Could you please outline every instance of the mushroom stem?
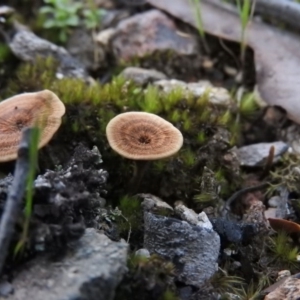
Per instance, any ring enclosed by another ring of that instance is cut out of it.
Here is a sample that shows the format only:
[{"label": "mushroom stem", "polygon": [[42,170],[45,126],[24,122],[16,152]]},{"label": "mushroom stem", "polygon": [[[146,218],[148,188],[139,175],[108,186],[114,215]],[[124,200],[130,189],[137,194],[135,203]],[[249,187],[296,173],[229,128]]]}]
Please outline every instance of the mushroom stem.
[{"label": "mushroom stem", "polygon": [[133,175],[129,183],[128,188],[128,192],[131,194],[135,194],[138,190],[142,179],[145,173],[149,166],[150,162],[151,161],[141,160],[135,160],[134,163],[134,168]]}]

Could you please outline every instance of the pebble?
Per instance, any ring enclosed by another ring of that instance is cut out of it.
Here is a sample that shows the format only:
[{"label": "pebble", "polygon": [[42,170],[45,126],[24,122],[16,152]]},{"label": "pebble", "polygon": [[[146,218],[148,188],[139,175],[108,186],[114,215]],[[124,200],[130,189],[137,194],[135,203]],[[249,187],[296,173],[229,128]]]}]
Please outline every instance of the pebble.
[{"label": "pebble", "polygon": [[135,256],[138,257],[145,258],[149,258],[150,256],[150,254],[148,250],[143,248],[140,249],[135,252]]},{"label": "pebble", "polygon": [[202,212],[198,214],[193,210],[188,208],[184,205],[182,204],[180,204],[176,206],[174,210],[176,215],[178,215],[182,220],[186,221],[191,224],[194,225],[198,226],[202,228],[206,228],[212,230],[213,227],[206,214],[204,213],[206,212]]},{"label": "pebble", "polygon": [[217,87],[213,87],[210,82],[205,80],[192,83],[186,83],[182,81],[175,79],[165,79],[154,82],[154,84],[162,89],[165,93],[169,93],[174,90],[180,88],[188,95],[192,95],[197,98],[202,96],[204,93],[208,93],[208,99],[211,104],[223,106],[229,106],[234,104],[229,93],[225,88]]}]

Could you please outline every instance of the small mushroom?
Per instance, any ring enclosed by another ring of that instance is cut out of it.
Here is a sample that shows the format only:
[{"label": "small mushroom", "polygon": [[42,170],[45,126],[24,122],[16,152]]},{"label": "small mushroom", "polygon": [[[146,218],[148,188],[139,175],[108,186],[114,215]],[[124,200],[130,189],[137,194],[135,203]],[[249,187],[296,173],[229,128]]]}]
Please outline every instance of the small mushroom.
[{"label": "small mushroom", "polygon": [[118,115],[109,122],[106,128],[106,133],[108,141],[112,149],[122,156],[136,161],[135,170],[130,186],[137,188],[142,177],[145,171],[149,161],[170,157],[179,151],[183,144],[183,137],[180,131],[169,122],[158,116],[157,115],[145,112],[127,112]]},{"label": "small mushroom", "polygon": [[37,126],[41,131],[39,144],[39,148],[45,146],[53,136],[61,124],[61,119],[65,112],[65,106],[57,96],[52,92],[48,90],[43,90],[43,91],[32,93],[26,93],[17,95],[0,102],[0,162],[4,162],[16,159],[18,146],[21,138],[22,129],[26,127]]},{"label": "small mushroom", "polygon": [[287,220],[279,218],[268,218],[269,223],[272,228],[276,231],[283,231],[287,233],[299,233],[300,231],[300,226],[299,224],[292,221]]}]

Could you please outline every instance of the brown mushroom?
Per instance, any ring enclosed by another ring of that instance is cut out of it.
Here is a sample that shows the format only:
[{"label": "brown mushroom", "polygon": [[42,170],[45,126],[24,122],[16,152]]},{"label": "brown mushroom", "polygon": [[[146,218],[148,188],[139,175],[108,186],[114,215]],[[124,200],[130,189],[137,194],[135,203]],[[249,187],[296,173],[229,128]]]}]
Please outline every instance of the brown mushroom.
[{"label": "brown mushroom", "polygon": [[43,91],[32,93],[26,93],[17,95],[0,102],[0,162],[10,161],[16,159],[18,146],[21,138],[22,129],[26,127],[37,126],[41,131],[39,144],[39,148],[45,146],[50,140],[61,124],[61,119],[65,112],[65,106],[57,96],[52,92],[48,90],[43,90]]},{"label": "brown mushroom", "polygon": [[108,141],[112,149],[124,157],[130,159],[141,162],[136,163],[136,171],[132,180],[130,186],[134,185],[138,186],[136,180],[140,180],[146,168],[147,161],[160,159],[170,157],[179,151],[183,144],[183,137],[180,131],[169,122],[154,114],[145,112],[128,112],[117,115],[109,122],[106,128],[106,133]]},{"label": "brown mushroom", "polygon": [[287,233],[299,233],[300,231],[300,225],[297,223],[287,220],[279,218],[268,218],[269,223],[272,228],[276,231],[283,231]]},{"label": "brown mushroom", "polygon": [[130,159],[139,160],[154,160],[169,157],[179,151],[183,143],[183,137],[180,131],[169,122],[158,116],[157,115],[145,112],[127,112],[118,115],[108,122],[106,129],[107,138],[111,147],[122,156]]}]

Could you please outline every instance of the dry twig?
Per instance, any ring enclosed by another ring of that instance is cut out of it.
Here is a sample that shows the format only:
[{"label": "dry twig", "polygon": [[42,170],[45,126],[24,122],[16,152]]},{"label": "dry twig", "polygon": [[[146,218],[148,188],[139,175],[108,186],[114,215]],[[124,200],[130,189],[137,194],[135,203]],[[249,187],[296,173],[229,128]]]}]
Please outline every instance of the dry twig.
[{"label": "dry twig", "polygon": [[29,170],[30,166],[29,159],[30,139],[31,139],[32,128],[26,128],[23,132],[18,152],[18,157],[16,165],[14,174],[14,178],[6,201],[1,220],[0,225],[0,275],[5,262],[10,242],[13,234],[16,221],[20,212],[20,207],[24,194],[26,185],[27,177]]}]

